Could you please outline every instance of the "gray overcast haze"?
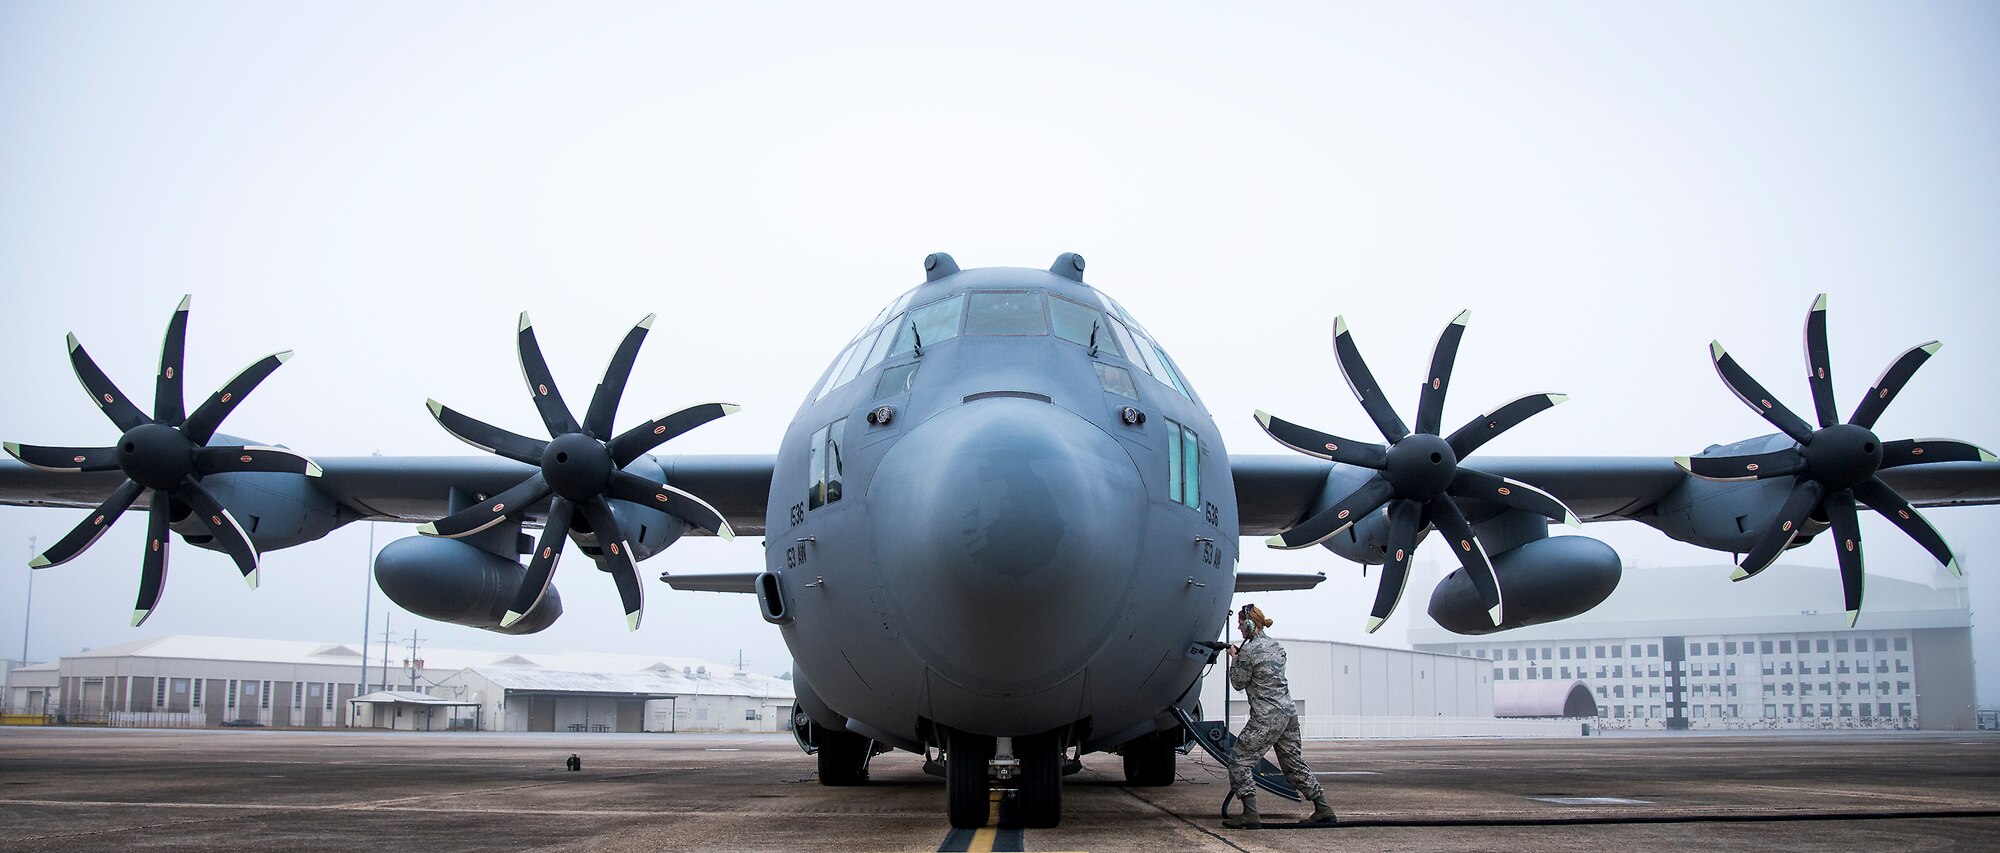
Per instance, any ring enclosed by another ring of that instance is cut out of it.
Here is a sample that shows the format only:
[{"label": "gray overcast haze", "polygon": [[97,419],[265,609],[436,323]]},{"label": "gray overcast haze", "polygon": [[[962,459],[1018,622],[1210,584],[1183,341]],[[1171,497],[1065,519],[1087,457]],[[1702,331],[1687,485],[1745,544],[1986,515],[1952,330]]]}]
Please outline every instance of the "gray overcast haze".
[{"label": "gray overcast haze", "polygon": [[[1182,364],[1236,453],[1283,453],[1249,417],[1258,408],[1354,437],[1373,431],[1336,371],[1328,330],[1341,313],[1407,418],[1436,332],[1461,308],[1474,311],[1446,416],[1453,426],[1520,393],[1555,390],[1573,396],[1482,453],[1673,456],[1771,431],[1720,384],[1705,353],[1714,338],[1795,410],[1809,410],[1799,329],[1815,293],[1829,292],[1835,375],[1844,408],[1907,346],[1946,342],[1878,426],[1885,437],[1951,436],[1999,447],[1990,292],[2000,277],[2000,7],[1989,3],[1329,4],[601,4],[0,3],[0,285],[6,297],[0,437],[29,443],[107,445],[117,433],[76,386],[61,341],[72,330],[125,390],[148,400],[163,327],[181,294],[194,294],[186,376],[195,400],[266,352],[298,351],[225,425],[226,432],[317,456],[474,454],[430,421],[426,396],[526,434],[538,430],[512,351],[515,313],[529,310],[570,400],[585,400],[619,334],[648,311],[660,313],[622,408],[622,424],[701,400],[735,400],[743,412],[670,443],[662,453],[769,453],[824,364],[883,304],[921,280],[924,254],[948,250],[965,266],[1046,266],[1063,250],[1088,256],[1088,280],[1122,301]],[[79,560],[36,576],[31,658],[177,632],[357,642],[361,636],[367,526],[266,556],[263,589],[248,591],[223,556],[177,543],[162,608],[142,630],[128,629],[144,522],[130,516]],[[783,672],[789,655],[747,597],[675,593],[651,582],[646,624],[628,636],[609,579],[574,561],[557,574],[567,616],[545,634],[516,639],[396,615],[393,628],[444,646],[631,651],[732,659],[740,647],[756,671]],[[1285,635],[1359,640],[1375,578],[1325,552],[1275,553],[1248,539],[1242,569],[1329,573],[1321,591],[1259,596]],[[1930,512],[1963,559],[1974,597],[1982,697],[2000,700],[2000,507]],[[0,656],[18,656],[31,535],[47,546],[82,517],[75,511],[0,508]],[[644,564],[645,574],[759,569],[759,540],[689,540]],[[1625,524],[1591,526],[1636,565],[1728,567],[1728,559]],[[1942,570],[1872,514],[1864,521],[1870,572],[1935,584]],[[1423,573],[1374,643],[1399,644],[1430,592]],[[1823,540],[1790,554],[1787,563],[1832,565]],[[1815,599],[1776,606],[1838,611],[1832,582]],[[1701,601],[1659,602],[1664,611],[1699,612]],[[382,524],[377,545],[414,529]]]}]

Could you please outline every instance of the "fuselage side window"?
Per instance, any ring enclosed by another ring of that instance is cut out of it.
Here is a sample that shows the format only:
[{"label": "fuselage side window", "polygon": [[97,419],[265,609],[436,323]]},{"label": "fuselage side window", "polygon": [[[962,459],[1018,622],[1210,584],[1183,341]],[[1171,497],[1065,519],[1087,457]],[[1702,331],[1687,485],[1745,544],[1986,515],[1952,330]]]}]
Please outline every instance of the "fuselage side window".
[{"label": "fuselage side window", "polygon": [[913,381],[920,363],[915,361],[888,367],[884,369],[879,380],[875,395],[877,399],[886,398],[907,392],[913,385]]},{"label": "fuselage side window", "polygon": [[1048,335],[1048,324],[1044,311],[1042,297],[1040,291],[971,292],[965,330],[966,335]]},{"label": "fuselage side window", "polygon": [[842,487],[842,466],[840,445],[843,438],[845,418],[813,432],[808,449],[808,477],[809,495],[807,503],[808,509],[815,509],[840,500]]},{"label": "fuselage side window", "polygon": [[964,298],[963,293],[911,310],[900,323],[894,345],[890,351],[891,356],[913,351],[920,346],[931,346],[958,335]]},{"label": "fuselage side window", "polygon": [[1103,390],[1134,400],[1139,400],[1138,392],[1129,372],[1123,368],[1101,362],[1093,362],[1098,377]]},{"label": "fuselage side window", "polygon": [[1054,332],[1057,337],[1087,346],[1095,346],[1099,351],[1118,356],[1123,356],[1123,348],[1109,328],[1100,311],[1052,294],[1050,302],[1051,316]]},{"label": "fuselage side window", "polygon": [[1182,431],[1180,425],[1171,419],[1163,419],[1165,424],[1166,440],[1166,456],[1169,468],[1168,487],[1169,500],[1180,503],[1183,499],[1182,456]]},{"label": "fuselage side window", "polygon": [[1170,500],[1192,508],[1200,508],[1199,439],[1193,430],[1170,419],[1163,419],[1166,436],[1166,460],[1169,466],[1168,495]]}]

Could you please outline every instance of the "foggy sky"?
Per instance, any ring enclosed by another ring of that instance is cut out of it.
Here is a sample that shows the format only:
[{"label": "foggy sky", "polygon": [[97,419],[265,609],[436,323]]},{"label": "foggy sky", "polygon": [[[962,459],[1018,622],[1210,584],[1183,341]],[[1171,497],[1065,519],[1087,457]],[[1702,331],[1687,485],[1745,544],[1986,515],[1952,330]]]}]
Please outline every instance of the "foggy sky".
[{"label": "foggy sky", "polygon": [[[1705,347],[1714,338],[1795,411],[1809,409],[1799,331],[1815,293],[1829,292],[1836,391],[1846,409],[1903,348],[1937,338],[1946,344],[1878,424],[1884,438],[1947,436],[2000,446],[1987,296],[2000,272],[2000,72],[1992,53],[2000,12],[1986,4],[1443,5],[1157,4],[1128,8],[641,4],[0,4],[0,285],[7,297],[0,437],[29,443],[104,445],[117,433],[75,385],[61,342],[73,330],[122,388],[147,401],[164,324],[182,293],[194,294],[186,376],[194,400],[264,353],[298,351],[230,420],[225,432],[319,456],[469,454],[424,412],[427,396],[523,434],[539,431],[512,351],[515,314],[528,309],[570,401],[586,399],[619,335],[645,313],[660,313],[622,407],[620,425],[702,400],[734,400],[744,412],[678,439],[660,453],[769,453],[825,363],[884,304],[921,280],[924,254],[947,250],[964,266],[1046,266],[1064,250],[1088,257],[1087,280],[1121,300],[1172,354],[1215,414],[1231,453],[1283,453],[1249,417],[1255,408],[1351,437],[1374,433],[1334,367],[1329,328],[1340,313],[1406,418],[1436,333],[1460,308],[1473,310],[1445,419],[1452,426],[1529,391],[1572,395],[1481,453],[1672,456],[1771,431],[1716,380]],[[263,589],[247,591],[225,557],[177,543],[165,599],[143,630],[128,629],[144,521],[129,516],[82,558],[35,577],[32,658],[177,632],[358,642],[369,536],[364,525],[265,558]],[[557,573],[567,616],[548,633],[518,640],[396,615],[441,646],[663,652],[786,669],[789,656],[750,598],[675,592],[650,581],[646,625],[628,636],[609,579],[574,560]],[[1241,570],[1328,572],[1321,591],[1258,596],[1288,635],[1358,640],[1375,580],[1324,551],[1276,553],[1246,539]],[[0,509],[0,656],[18,655],[31,535],[45,548],[82,517],[77,511]],[[1929,512],[1966,567],[1979,617],[2000,611],[2000,508]],[[689,540],[642,565],[645,574],[760,569],[760,541]],[[1706,565],[1727,573],[1728,559],[1622,523],[1590,527],[1635,565]],[[1872,514],[1863,522],[1870,572],[1934,582],[1940,570]],[[1421,575],[1375,643],[1398,644],[1429,593]],[[2000,654],[1980,654],[1983,696],[2000,697]],[[1832,565],[1822,541],[1787,555],[1786,562]],[[1985,625],[1975,648],[2000,648],[2000,626]],[[1838,609],[1838,588],[1798,609]],[[415,531],[383,524],[376,545]]]}]

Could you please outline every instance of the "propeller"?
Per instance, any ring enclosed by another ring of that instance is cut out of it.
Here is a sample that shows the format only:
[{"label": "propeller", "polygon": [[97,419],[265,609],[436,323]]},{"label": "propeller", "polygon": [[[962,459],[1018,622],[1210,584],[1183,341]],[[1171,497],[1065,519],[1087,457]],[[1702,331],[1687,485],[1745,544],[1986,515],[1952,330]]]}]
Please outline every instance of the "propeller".
[{"label": "propeller", "polygon": [[1948,545],[1921,514],[1876,475],[1879,469],[1954,461],[1996,461],[1993,453],[1960,440],[1928,438],[1882,442],[1872,430],[1885,409],[1923,364],[1942,347],[1936,340],[1909,349],[1893,361],[1844,423],[1839,420],[1833,391],[1826,325],[1827,296],[1820,293],[1807,316],[1804,334],[1810,387],[1818,427],[1814,427],[1777,400],[1732,358],[1719,342],[1711,343],[1711,356],[1722,382],[1742,401],[1796,443],[1792,447],[1750,455],[1715,457],[1680,457],[1675,461],[1695,476],[1715,480],[1757,480],[1793,476],[1794,485],[1773,523],[1743,557],[1732,579],[1740,581],[1764,571],[1793,543],[1806,519],[1818,510],[1834,530],[1849,627],[1856,625],[1862,603],[1865,578],[1856,501],[1881,514],[1956,575],[1963,574]]},{"label": "propeller", "polygon": [[567,540],[574,534],[595,533],[601,568],[613,576],[630,630],[638,629],[643,609],[643,590],[629,540],[612,511],[610,500],[623,500],[656,509],[727,540],[734,534],[719,512],[695,495],[625,470],[628,465],[661,444],[696,427],[740,410],[734,403],[702,403],[650,420],[617,434],[612,432],[614,417],[640,347],[655,317],[649,313],[626,334],[613,356],[580,424],[564,401],[540,350],[528,313],[523,312],[516,332],[521,371],[551,441],[523,436],[474,419],[431,400],[427,402],[432,415],[449,433],[474,447],[536,467],[536,471],[505,492],[419,528],[421,534],[450,538],[470,536],[519,515],[549,497],[550,506],[521,586],[500,624],[507,628],[533,610],[545,596]]},{"label": "propeller", "polygon": [[1521,397],[1473,420],[1446,437],[1440,435],[1442,411],[1456,355],[1471,312],[1463,311],[1445,328],[1435,347],[1428,379],[1421,390],[1414,431],[1406,427],[1384,396],[1365,363],[1342,316],[1335,320],[1334,348],[1343,376],[1388,444],[1354,441],[1288,422],[1261,410],[1255,414],[1259,423],[1278,442],[1301,453],[1378,472],[1347,497],[1266,542],[1275,549],[1301,549],[1326,541],[1387,504],[1389,524],[1388,557],[1366,628],[1371,634],[1382,626],[1403,594],[1415,548],[1425,528],[1434,526],[1444,534],[1481,597],[1494,626],[1503,622],[1503,596],[1489,559],[1456,499],[1472,499],[1531,512],[1577,527],[1581,522],[1560,500],[1532,486],[1460,465],[1461,461],[1491,439],[1529,417],[1568,399],[1562,394],[1537,394]]},{"label": "propeller", "polygon": [[258,552],[232,514],[199,482],[209,474],[241,472],[278,472],[320,477],[320,467],[297,453],[278,447],[209,444],[221,423],[250,392],[293,354],[289,350],[267,356],[246,367],[190,414],[185,412],[183,374],[186,329],[191,297],[183,297],[165,332],[151,417],[127,398],[91,358],[73,333],[67,336],[68,355],[79,381],[98,407],[123,433],[116,445],[105,447],[65,447],[4,443],[6,452],[32,467],[63,472],[122,471],[127,479],[80,524],[29,563],[35,570],[63,564],[85,552],[149,489],[148,532],[132,626],[140,627],[157,607],[167,573],[170,523],[178,506],[191,513],[235,563],[251,588],[258,586]]}]

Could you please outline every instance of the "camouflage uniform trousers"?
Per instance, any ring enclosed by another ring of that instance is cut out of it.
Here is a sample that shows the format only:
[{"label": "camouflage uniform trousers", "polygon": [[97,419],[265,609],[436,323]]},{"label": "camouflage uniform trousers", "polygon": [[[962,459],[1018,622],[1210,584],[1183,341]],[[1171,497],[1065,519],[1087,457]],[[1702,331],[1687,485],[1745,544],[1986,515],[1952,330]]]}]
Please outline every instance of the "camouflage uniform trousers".
[{"label": "camouflage uniform trousers", "polygon": [[1233,792],[1241,799],[1254,793],[1253,770],[1264,752],[1275,747],[1277,761],[1285,776],[1307,801],[1314,800],[1323,794],[1323,789],[1304,760],[1298,719],[1294,714],[1275,714],[1254,717],[1248,721],[1234,744],[1229,763],[1229,775]]}]

